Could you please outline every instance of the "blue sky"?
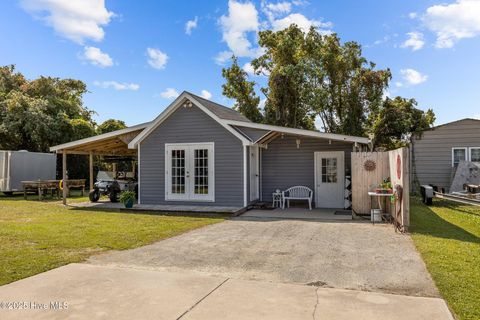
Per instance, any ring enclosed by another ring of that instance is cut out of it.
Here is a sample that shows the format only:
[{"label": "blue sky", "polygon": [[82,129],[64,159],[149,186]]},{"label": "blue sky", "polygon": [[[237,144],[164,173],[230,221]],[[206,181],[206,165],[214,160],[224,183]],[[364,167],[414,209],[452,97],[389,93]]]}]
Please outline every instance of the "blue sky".
[{"label": "blue sky", "polygon": [[[262,50],[256,46],[256,32],[266,28],[281,29],[293,21],[306,28],[311,24],[325,32],[337,32],[343,41],[358,41],[363,47],[365,56],[382,68],[389,67],[394,75],[387,94],[416,98],[421,109],[434,108],[438,124],[466,117],[480,117],[480,0],[450,0],[360,1],[356,0],[322,1],[174,1],[25,0],[0,2],[0,36],[1,40],[0,65],[13,64],[30,79],[43,75],[81,79],[87,84],[89,92],[85,97],[85,105],[98,113],[95,119],[100,122],[109,118],[121,119],[130,125],[152,120],[172,101],[175,95],[187,90],[230,106],[232,102],[221,95],[221,78],[222,58],[234,53],[240,57],[239,62],[248,70],[248,62]],[[261,86],[267,79],[257,76],[250,76]]]}]

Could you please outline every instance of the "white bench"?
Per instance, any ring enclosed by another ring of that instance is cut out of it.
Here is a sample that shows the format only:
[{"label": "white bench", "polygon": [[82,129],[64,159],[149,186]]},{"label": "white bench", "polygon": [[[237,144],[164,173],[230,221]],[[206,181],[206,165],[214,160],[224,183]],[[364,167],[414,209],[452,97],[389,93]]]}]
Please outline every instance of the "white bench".
[{"label": "white bench", "polygon": [[293,186],[282,192],[282,209],[285,209],[285,201],[287,201],[287,205],[289,208],[289,204],[290,200],[307,200],[309,205],[309,209],[312,210],[312,206],[311,206],[313,194],[313,191],[309,188],[305,186]]}]

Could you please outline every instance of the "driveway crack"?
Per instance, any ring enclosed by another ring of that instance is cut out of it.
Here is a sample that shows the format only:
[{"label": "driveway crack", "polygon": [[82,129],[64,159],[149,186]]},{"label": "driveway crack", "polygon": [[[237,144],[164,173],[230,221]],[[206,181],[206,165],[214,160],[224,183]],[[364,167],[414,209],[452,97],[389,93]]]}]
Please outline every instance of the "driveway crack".
[{"label": "driveway crack", "polygon": [[[226,278],[225,280],[218,285],[212,290],[204,296],[199,300],[192,306],[179,316],[176,320],[180,320],[181,319],[188,313],[209,296],[215,291],[219,288],[231,278]],[[318,300],[317,301],[318,303]]]},{"label": "driveway crack", "polygon": [[317,287],[315,291],[316,295],[316,301],[312,315],[313,320],[315,320],[315,316],[316,312],[319,302],[319,300],[318,291],[320,287]]}]

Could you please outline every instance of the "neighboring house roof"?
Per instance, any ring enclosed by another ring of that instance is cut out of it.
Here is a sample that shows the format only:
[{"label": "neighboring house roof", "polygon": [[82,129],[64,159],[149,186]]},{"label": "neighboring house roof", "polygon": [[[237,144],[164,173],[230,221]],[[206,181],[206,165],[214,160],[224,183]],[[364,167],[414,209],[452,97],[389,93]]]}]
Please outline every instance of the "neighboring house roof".
[{"label": "neighboring house roof", "polygon": [[111,139],[120,136],[136,131],[143,130],[149,126],[151,122],[148,122],[118,130],[82,139],[63,144],[58,145],[50,147],[50,151],[54,152],[65,149],[69,149],[78,147],[84,145]]},{"label": "neighboring house roof", "polygon": [[480,126],[480,119],[470,118],[465,118],[461,119],[450,122],[435,126],[431,128],[425,130],[423,131],[435,129],[441,127],[453,124],[466,121],[471,121],[478,122]]},{"label": "neighboring house roof", "polygon": [[187,99],[192,101],[199,108],[210,116],[235,136],[241,140],[244,144],[261,143],[263,136],[257,139],[251,138],[246,132],[242,132],[242,127],[261,130],[265,130],[265,136],[275,132],[325,139],[355,143],[368,144],[370,140],[367,138],[327,133],[309,130],[284,127],[254,123],[244,116],[231,108],[226,107],[188,92],[184,91],[143,131],[134,139],[129,143],[128,147],[132,149],[136,148],[140,142],[144,139],[179,107],[185,104]]}]

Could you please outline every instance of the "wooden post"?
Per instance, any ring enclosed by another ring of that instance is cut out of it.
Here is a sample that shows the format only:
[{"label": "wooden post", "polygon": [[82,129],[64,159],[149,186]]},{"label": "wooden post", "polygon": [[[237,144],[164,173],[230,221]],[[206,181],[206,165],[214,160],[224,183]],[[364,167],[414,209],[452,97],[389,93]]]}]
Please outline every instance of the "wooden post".
[{"label": "wooden post", "polygon": [[63,205],[66,205],[67,203],[67,178],[67,155],[66,150],[62,150],[62,172],[63,188],[63,192],[62,196],[63,198]]},{"label": "wooden post", "polygon": [[89,179],[90,177],[89,189],[90,191],[93,190],[94,181],[93,164],[93,152],[90,151],[89,156]]}]

